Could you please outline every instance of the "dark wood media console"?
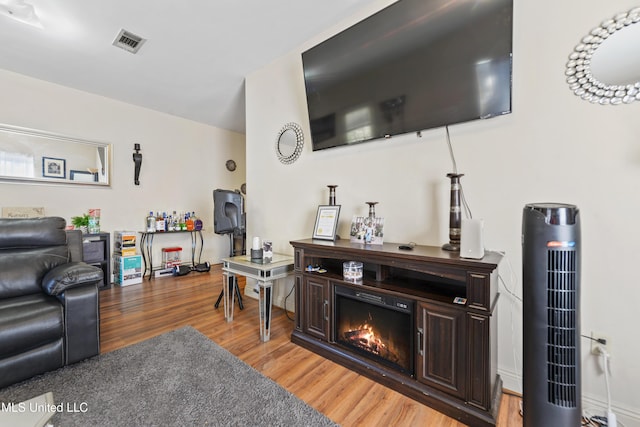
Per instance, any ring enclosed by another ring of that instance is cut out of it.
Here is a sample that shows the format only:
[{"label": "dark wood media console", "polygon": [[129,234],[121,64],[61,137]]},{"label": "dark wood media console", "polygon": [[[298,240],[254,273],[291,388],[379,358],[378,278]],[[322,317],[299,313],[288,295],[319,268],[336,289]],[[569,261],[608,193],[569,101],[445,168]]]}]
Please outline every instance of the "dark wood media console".
[{"label": "dark wood media console", "polygon": [[[438,247],[416,246],[411,250],[399,250],[398,244],[370,245],[351,243],[347,240],[325,241],[308,239],[293,242],[296,298],[295,325],[291,341],[406,395],[468,425],[475,426],[495,425],[502,393],[502,382],[497,372],[497,317],[495,312],[498,298],[497,268],[502,256],[497,252],[487,252],[482,260],[463,259],[456,253],[444,251]],[[390,314],[389,318],[411,319],[408,327],[396,328],[393,333],[383,332],[373,346],[377,352],[371,353],[344,344],[343,324],[354,308],[364,307],[364,312]],[[363,262],[365,276],[360,284],[343,280],[343,261]],[[395,351],[387,351],[387,347],[399,347],[398,353],[408,353],[396,363]],[[395,356],[386,359],[379,357],[379,347]],[[325,272],[309,270],[308,266],[322,268]]]}]

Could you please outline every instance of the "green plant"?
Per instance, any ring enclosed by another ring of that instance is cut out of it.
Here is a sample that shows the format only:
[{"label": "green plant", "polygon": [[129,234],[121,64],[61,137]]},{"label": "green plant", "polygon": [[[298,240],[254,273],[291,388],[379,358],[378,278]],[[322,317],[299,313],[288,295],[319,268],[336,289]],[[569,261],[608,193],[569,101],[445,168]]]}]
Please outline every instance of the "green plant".
[{"label": "green plant", "polygon": [[71,221],[74,226],[74,227],[78,228],[83,227],[88,227],[89,223],[89,216],[88,214],[84,214],[80,216],[75,216],[71,218]]}]

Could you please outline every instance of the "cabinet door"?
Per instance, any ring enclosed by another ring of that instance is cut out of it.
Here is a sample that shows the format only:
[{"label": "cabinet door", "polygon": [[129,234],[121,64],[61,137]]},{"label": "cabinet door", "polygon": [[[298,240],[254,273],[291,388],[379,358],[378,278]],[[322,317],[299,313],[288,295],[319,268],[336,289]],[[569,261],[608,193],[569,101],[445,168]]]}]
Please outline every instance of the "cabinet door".
[{"label": "cabinet door", "polygon": [[491,403],[491,391],[489,374],[490,370],[490,354],[489,343],[490,325],[489,327],[490,317],[469,312],[468,317],[469,345],[469,354],[472,355],[469,362],[469,383],[468,403],[484,410],[489,410]]},{"label": "cabinet door", "polygon": [[466,355],[465,351],[465,314],[462,310],[426,303],[418,302],[418,316],[417,369],[417,379],[421,382],[437,388],[455,396],[463,398],[465,394],[466,373],[465,368]]},{"label": "cabinet door", "polygon": [[328,342],[329,334],[329,285],[327,280],[318,279],[311,277],[305,277],[303,280],[304,287],[303,298],[303,313],[304,319],[303,324],[304,332]]},{"label": "cabinet door", "polygon": [[303,330],[302,321],[303,304],[302,301],[303,289],[302,291],[303,276],[300,274],[295,274],[295,280],[294,284],[295,288],[295,311],[294,315],[295,321],[295,328],[298,332]]}]

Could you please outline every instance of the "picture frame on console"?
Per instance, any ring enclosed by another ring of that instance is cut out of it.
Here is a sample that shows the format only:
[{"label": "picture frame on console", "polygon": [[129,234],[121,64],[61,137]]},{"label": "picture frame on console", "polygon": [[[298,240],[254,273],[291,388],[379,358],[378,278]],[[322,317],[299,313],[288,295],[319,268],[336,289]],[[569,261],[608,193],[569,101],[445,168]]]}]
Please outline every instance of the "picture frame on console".
[{"label": "picture frame on console", "polygon": [[384,217],[371,217],[353,216],[350,232],[350,241],[353,243],[359,243],[379,245],[383,245],[383,239]]},{"label": "picture frame on console", "polygon": [[312,238],[314,239],[335,241],[337,237],[337,228],[341,205],[319,205],[318,208]]}]

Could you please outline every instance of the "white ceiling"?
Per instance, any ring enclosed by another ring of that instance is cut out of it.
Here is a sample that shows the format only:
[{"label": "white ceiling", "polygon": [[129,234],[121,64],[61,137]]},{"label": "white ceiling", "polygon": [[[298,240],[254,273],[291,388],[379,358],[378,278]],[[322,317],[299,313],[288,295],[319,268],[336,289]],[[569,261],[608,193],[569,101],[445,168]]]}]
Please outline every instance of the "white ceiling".
[{"label": "white ceiling", "polygon": [[[0,14],[0,68],[36,78],[229,130],[245,133],[244,77],[363,8],[370,0],[111,0],[100,1],[79,0],[26,0],[34,6],[43,28],[33,27]],[[134,55],[111,44],[122,28],[146,39],[140,51]],[[0,0],[1,5],[16,0]]]}]

